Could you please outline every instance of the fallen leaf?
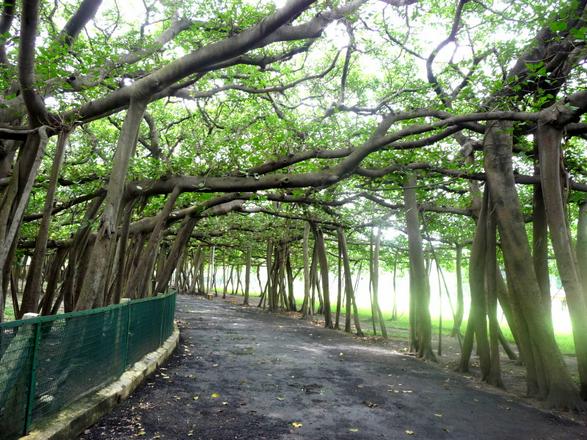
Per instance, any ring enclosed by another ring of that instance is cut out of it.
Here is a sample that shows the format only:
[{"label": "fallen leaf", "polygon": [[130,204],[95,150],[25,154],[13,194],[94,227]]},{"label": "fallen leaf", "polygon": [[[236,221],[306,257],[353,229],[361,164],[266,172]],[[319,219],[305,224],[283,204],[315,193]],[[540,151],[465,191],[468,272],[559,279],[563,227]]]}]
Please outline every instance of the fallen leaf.
[{"label": "fallen leaf", "polygon": [[301,427],[304,425],[300,422],[292,422],[291,424],[293,428],[297,428],[296,429]]},{"label": "fallen leaf", "polygon": [[215,399],[220,397],[220,394],[218,393],[213,393],[210,395],[212,396],[210,397]]},{"label": "fallen leaf", "polygon": [[279,396],[275,398],[278,400],[281,401],[285,400],[284,399],[284,397]]}]

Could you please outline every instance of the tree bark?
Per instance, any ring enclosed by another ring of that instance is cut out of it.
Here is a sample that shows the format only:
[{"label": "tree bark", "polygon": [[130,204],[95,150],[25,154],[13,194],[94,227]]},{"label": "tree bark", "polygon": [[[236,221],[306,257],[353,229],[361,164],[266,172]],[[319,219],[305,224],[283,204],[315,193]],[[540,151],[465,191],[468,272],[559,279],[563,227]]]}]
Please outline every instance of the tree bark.
[{"label": "tree bark", "polygon": [[63,161],[69,132],[63,130],[58,137],[56,149],[50,173],[44,205],[43,214],[36,239],[35,248],[28,271],[27,280],[23,294],[21,309],[22,314],[30,312],[35,313],[37,310],[41,291],[42,279],[42,267],[46,252],[49,232],[49,228],[51,221],[51,212],[58,183],[58,179]]},{"label": "tree bark", "polygon": [[584,201],[579,204],[579,212],[577,230],[577,237],[576,250],[579,273],[582,279],[583,285],[587,285],[587,201]]},{"label": "tree bark", "polygon": [[303,240],[303,266],[304,288],[304,299],[302,305],[302,317],[305,318],[309,316],[309,312],[311,288],[310,271],[309,252],[309,243],[310,225],[306,222],[304,227]]},{"label": "tree bark", "polygon": [[563,131],[550,123],[550,109],[539,122],[536,134],[536,140],[538,145],[541,183],[545,209],[558,269],[567,299],[572,326],[580,380],[580,389],[582,398],[587,400],[587,318],[587,287],[583,286],[578,267],[576,255],[574,251],[562,196],[561,173],[563,166],[561,159],[561,144]]},{"label": "tree bark", "polygon": [[[548,260],[548,226],[541,183],[536,183],[533,189],[533,211],[532,222],[533,254],[533,263],[541,290],[543,299],[545,306],[545,312],[548,316],[551,323],[552,319],[552,312]],[[535,175],[540,175],[538,158],[539,154],[537,146],[535,144]]]},{"label": "tree bark", "polygon": [[339,227],[337,230],[339,244],[341,251],[344,271],[346,298],[346,303],[345,332],[351,332],[351,313],[353,316],[357,336],[362,336],[364,335],[361,328],[358,312],[354,296],[352,276],[348,255],[346,240],[343,228]]},{"label": "tree bark", "polygon": [[433,352],[431,339],[432,333],[431,319],[429,310],[430,292],[428,277],[425,265],[421,234],[420,230],[419,211],[416,196],[416,178],[414,174],[409,174],[406,178],[404,188],[404,201],[406,209],[406,220],[408,236],[410,267],[410,298],[411,314],[413,306],[414,328],[414,347],[417,357],[428,360],[436,361],[436,357]]},{"label": "tree bark", "polygon": [[546,399],[549,405],[560,408],[572,408],[577,407],[579,396],[573,384],[555,340],[551,325],[547,322],[542,299],[542,294],[533,265],[528,264],[532,259],[524,222],[516,189],[512,163],[512,136],[511,123],[500,121],[488,122],[484,143],[485,158],[484,163],[494,205],[508,277],[514,295],[519,303],[520,321],[524,320],[527,326],[531,345],[524,355],[525,364],[536,369],[539,395]]},{"label": "tree bark", "polygon": [[126,177],[130,160],[135,150],[140,124],[148,103],[143,99],[132,99],[127,112],[118,140],[111,173],[104,202],[104,211],[101,218],[99,228],[90,258],[90,263],[82,285],[80,296],[75,306],[76,310],[81,310],[102,305],[105,291],[111,249],[116,235],[118,215],[125,187]]},{"label": "tree bark", "polygon": [[487,310],[487,314],[489,323],[490,365],[489,372],[486,379],[488,383],[494,386],[502,388],[504,387],[501,375],[501,371],[499,347],[499,338],[500,330],[499,323],[497,319],[497,294],[496,289],[497,279],[497,253],[496,222],[492,207],[491,195],[489,193],[488,202],[488,210],[485,227],[487,232],[485,262],[485,279]]},{"label": "tree bark", "polygon": [[315,228],[315,235],[318,260],[320,265],[320,271],[322,283],[323,301],[323,311],[325,319],[325,328],[333,328],[330,299],[329,278],[329,272],[328,263],[324,240],[323,233],[320,228]]},{"label": "tree bark", "polygon": [[460,329],[462,324],[464,313],[464,299],[463,292],[462,269],[462,245],[456,245],[456,258],[455,263],[456,267],[457,301],[454,320],[453,327],[451,334],[454,337],[461,337],[461,331]]},{"label": "tree bark", "polygon": [[377,319],[379,324],[382,335],[386,340],[388,338],[387,331],[381,310],[379,303],[379,264],[380,252],[381,234],[381,230],[378,228],[377,234],[375,236],[373,257],[372,260],[372,284],[374,308],[377,315]]},{"label": "tree bark", "polygon": [[248,245],[246,250],[245,263],[245,280],[244,301],[243,305],[249,305],[250,284],[251,264],[251,256],[252,250],[251,245]]}]

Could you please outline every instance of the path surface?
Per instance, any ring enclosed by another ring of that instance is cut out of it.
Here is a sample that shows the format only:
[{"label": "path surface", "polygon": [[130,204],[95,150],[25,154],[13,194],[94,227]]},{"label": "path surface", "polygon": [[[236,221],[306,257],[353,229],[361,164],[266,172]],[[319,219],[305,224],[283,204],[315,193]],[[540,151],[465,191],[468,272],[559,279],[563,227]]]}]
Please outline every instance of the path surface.
[{"label": "path surface", "polygon": [[587,428],[521,405],[506,398],[476,390],[465,379],[372,344],[367,344],[342,333],[315,327],[309,323],[215,300],[184,296],[178,298],[177,318],[182,321],[182,336],[176,355],[127,400],[79,438],[88,440],[145,438],[152,439],[411,439],[587,439]]}]

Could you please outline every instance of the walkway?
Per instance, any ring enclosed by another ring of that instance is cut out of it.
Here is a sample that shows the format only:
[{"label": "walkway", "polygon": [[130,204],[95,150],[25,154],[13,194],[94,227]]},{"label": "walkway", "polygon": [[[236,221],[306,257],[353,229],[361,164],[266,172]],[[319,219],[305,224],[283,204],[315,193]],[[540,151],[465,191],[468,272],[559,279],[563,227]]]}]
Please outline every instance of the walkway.
[{"label": "walkway", "polygon": [[219,299],[210,301],[200,297],[178,297],[178,317],[181,321],[182,337],[178,350],[167,365],[159,371],[127,401],[80,437],[87,440],[144,438],[151,439],[395,439],[587,439],[587,428],[524,406],[505,398],[473,389],[462,376],[447,373],[416,360],[358,340],[340,332],[318,328],[305,322],[227,303]]}]

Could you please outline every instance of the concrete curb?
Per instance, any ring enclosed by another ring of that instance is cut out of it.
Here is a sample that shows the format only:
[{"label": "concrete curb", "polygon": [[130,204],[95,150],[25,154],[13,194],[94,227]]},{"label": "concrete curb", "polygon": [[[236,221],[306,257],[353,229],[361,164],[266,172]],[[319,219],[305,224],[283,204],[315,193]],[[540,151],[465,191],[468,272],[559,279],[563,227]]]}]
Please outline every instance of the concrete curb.
[{"label": "concrete curb", "polygon": [[146,377],[150,375],[169,358],[179,343],[179,328],[174,324],[174,332],[159,349],[146,355],[127,370],[114,382],[72,404],[48,420],[40,423],[27,435],[19,440],[65,440],[75,438],[87,428],[95,423],[121,401],[126,399],[143,381]]}]

